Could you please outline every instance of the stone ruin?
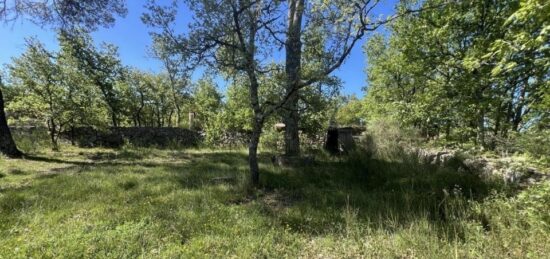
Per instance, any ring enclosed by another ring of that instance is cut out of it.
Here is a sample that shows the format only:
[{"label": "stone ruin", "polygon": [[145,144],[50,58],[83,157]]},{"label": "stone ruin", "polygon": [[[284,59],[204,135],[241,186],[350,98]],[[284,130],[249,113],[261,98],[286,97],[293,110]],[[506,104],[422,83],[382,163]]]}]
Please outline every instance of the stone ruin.
[{"label": "stone ruin", "polygon": [[329,127],[325,141],[325,149],[332,154],[343,154],[348,153],[356,147],[356,139],[365,130],[364,128],[348,127]]}]

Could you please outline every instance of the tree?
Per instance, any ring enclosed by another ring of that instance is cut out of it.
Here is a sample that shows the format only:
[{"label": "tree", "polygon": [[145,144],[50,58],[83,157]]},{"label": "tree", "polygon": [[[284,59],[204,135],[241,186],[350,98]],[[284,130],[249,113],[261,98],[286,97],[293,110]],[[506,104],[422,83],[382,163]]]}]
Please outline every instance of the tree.
[{"label": "tree", "polygon": [[104,103],[108,106],[111,119],[111,126],[118,127],[120,123],[121,108],[120,92],[117,82],[123,80],[123,68],[118,57],[118,51],[117,47],[111,44],[102,43],[102,49],[97,49],[94,45],[90,35],[84,31],[80,30],[75,30],[71,31],[61,31],[60,34],[61,41],[64,42],[73,57],[78,61],[77,66],[81,73],[89,77],[95,86],[100,89]]},{"label": "tree", "polygon": [[126,16],[127,11],[124,0],[99,0],[85,1],[63,0],[52,1],[48,0],[0,0],[0,21],[7,22],[13,22],[22,17],[26,18],[35,23],[42,26],[49,25],[53,25],[54,27],[69,28],[77,25],[94,30],[101,26],[110,26],[114,24],[116,15]]},{"label": "tree", "polygon": [[336,117],[336,121],[338,125],[349,126],[356,126],[361,124],[364,117],[364,111],[363,102],[354,94],[345,100],[343,104],[338,110]]},{"label": "tree", "polygon": [[196,125],[193,126],[204,129],[216,115],[220,110],[222,106],[222,97],[218,90],[213,78],[207,76],[200,79],[196,84],[194,98],[193,102],[194,104],[194,111],[196,114]]},{"label": "tree", "polygon": [[79,67],[80,62],[75,54],[75,50],[72,41],[66,38],[63,33],[59,33],[58,38],[60,49],[56,57],[56,64],[59,70],[59,79],[58,83],[67,90],[67,103],[66,103],[68,126],[73,133],[74,128],[79,126],[90,127],[104,127],[109,124],[108,115],[108,107],[102,101],[102,97],[101,92],[95,84],[89,75],[84,73]]},{"label": "tree", "polygon": [[147,119],[144,113],[146,106],[149,102],[149,98],[152,81],[147,73],[131,68],[127,70],[126,83],[122,89],[121,93],[125,101],[124,105],[126,114],[131,120],[135,127],[141,127],[146,124]]},{"label": "tree", "polygon": [[[0,0],[0,21],[7,23],[12,22],[23,16],[29,17],[34,22],[41,25],[51,24],[55,27],[59,27],[68,29],[78,25],[92,30],[97,28],[97,26],[109,26],[113,24],[115,20],[114,15],[126,16],[127,11],[123,0],[103,0],[81,1],[64,0],[51,2],[48,0],[39,1],[29,0],[18,0],[14,1],[4,0]],[[10,156],[19,156],[20,152],[17,151],[7,123],[4,110],[4,102],[1,98],[0,125],[1,132],[0,137],[0,151]],[[0,97],[2,97],[1,90],[0,91]]]},{"label": "tree", "polygon": [[176,110],[175,123],[176,126],[180,126],[182,113],[182,104],[188,91],[189,78],[188,72],[183,65],[185,58],[180,55],[181,54],[174,50],[174,46],[171,46],[172,41],[169,40],[158,35],[153,35],[153,41],[154,43],[152,48],[154,57],[158,59],[162,62],[165,71],[167,75],[170,88],[170,92],[173,106]]},{"label": "tree", "polygon": [[44,119],[48,127],[53,149],[57,151],[58,145],[58,138],[59,134],[67,122],[67,110],[65,106],[67,103],[68,90],[59,83],[60,79],[59,69],[56,63],[55,54],[48,52],[40,42],[31,39],[27,43],[27,50],[21,57],[14,59],[13,63],[10,67],[12,77],[16,80],[17,86],[22,88],[23,95],[20,95],[18,99],[10,104],[10,108],[24,114],[27,114],[30,118]]},{"label": "tree", "polygon": [[430,0],[422,4],[439,7],[415,15],[399,18],[391,27],[391,36],[387,39],[377,37],[370,41],[367,48],[369,66],[367,70],[369,82],[366,106],[370,116],[394,116],[405,125],[417,127],[428,137],[446,136],[448,140],[464,142],[471,141],[485,147],[494,147],[499,140],[508,137],[509,132],[520,132],[530,127],[543,124],[548,115],[548,107],[541,106],[549,75],[548,34],[544,32],[550,18],[546,15],[539,15],[549,8],[549,4],[535,1],[474,1],[450,2],[442,6],[443,0]]},{"label": "tree", "polygon": [[[324,81],[329,75],[340,67],[347,58],[357,43],[369,32],[375,31],[381,26],[399,17],[421,11],[404,8],[399,9],[397,14],[381,19],[375,19],[371,17],[380,1],[356,1],[352,3],[347,0],[319,1],[290,0],[287,7],[288,13],[286,24],[286,29],[282,33],[268,27],[275,37],[285,48],[285,94],[286,98],[283,116],[285,124],[285,154],[290,156],[299,155],[300,151],[298,102],[300,98],[300,90],[310,85]],[[304,68],[304,49],[309,45],[315,47],[315,51],[309,55],[309,60],[316,66],[307,73]]]},{"label": "tree", "polygon": [[9,157],[14,158],[18,158],[22,156],[22,152],[18,150],[18,149],[14,141],[9,128],[7,124],[7,120],[5,112],[4,100],[2,92],[3,84],[2,78],[0,75],[0,153],[4,154]]},{"label": "tree", "polygon": [[[177,1],[170,6],[160,6],[151,1],[148,5],[150,12],[143,16],[143,22],[160,30],[151,34],[163,36],[173,41],[172,45],[185,54],[191,67],[199,65],[207,65],[229,74],[246,76],[248,80],[249,96],[250,104],[254,114],[252,135],[249,147],[249,161],[252,183],[256,186],[259,182],[259,171],[257,159],[257,151],[262,129],[267,118],[282,107],[287,105],[289,99],[296,99],[297,91],[322,80],[342,65],[358,41],[368,32],[393,19],[370,21],[368,16],[372,9],[369,1],[350,5],[348,1],[322,1],[315,10],[311,5],[307,5],[317,14],[310,19],[318,23],[313,25],[329,26],[333,39],[327,41],[322,55],[318,58],[321,69],[304,78],[299,75],[301,55],[301,16],[306,6],[303,0],[291,1],[285,6],[283,2],[274,0],[265,1],[243,0],[239,1],[187,0],[186,2],[194,16],[187,35],[176,34],[173,26],[177,11]],[[266,61],[280,44],[287,47],[289,52],[286,58],[287,83],[286,92],[277,100],[268,100],[261,102],[259,93],[261,77],[277,76],[281,68]],[[289,11],[290,22],[288,29],[289,40],[282,40],[280,36],[286,34],[285,21],[281,14],[286,6]],[[286,110],[294,110],[292,106]]]},{"label": "tree", "polygon": [[[192,62],[198,64],[209,64],[220,70],[231,71],[236,74],[240,74],[247,77],[249,90],[251,107],[254,113],[252,136],[249,146],[249,162],[252,184],[259,185],[259,170],[257,158],[257,151],[262,129],[266,116],[270,115],[275,109],[270,108],[266,110],[259,100],[259,76],[264,70],[258,56],[265,49],[260,49],[258,42],[267,39],[267,30],[262,30],[269,22],[269,18],[275,11],[278,4],[274,1],[259,2],[245,1],[219,1],[204,0],[202,1],[187,1],[191,10],[195,14],[194,21],[190,27],[190,33],[187,37],[179,36],[170,37],[176,42],[178,46],[185,47],[184,51],[191,54]],[[174,21],[176,4],[170,7],[160,7],[151,2],[149,6],[150,14],[145,14],[144,19],[149,25],[159,27],[164,35],[170,35],[173,29],[168,26]],[[161,18],[161,22],[156,18]]]}]

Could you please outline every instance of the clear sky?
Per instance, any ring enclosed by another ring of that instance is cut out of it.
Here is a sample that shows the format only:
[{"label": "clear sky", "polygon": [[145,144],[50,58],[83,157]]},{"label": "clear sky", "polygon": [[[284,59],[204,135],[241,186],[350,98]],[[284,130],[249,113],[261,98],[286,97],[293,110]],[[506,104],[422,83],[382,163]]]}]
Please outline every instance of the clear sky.
[{"label": "clear sky", "polygon": [[[139,68],[148,71],[156,72],[161,70],[161,64],[155,59],[148,57],[147,53],[147,49],[151,44],[151,40],[148,33],[149,28],[142,23],[140,17],[142,13],[146,11],[143,7],[145,0],[127,0],[128,13],[125,18],[118,18],[116,24],[110,28],[103,28],[91,34],[97,44],[104,42],[113,43],[119,47],[120,58],[124,64]],[[21,54],[25,48],[25,38],[30,37],[35,37],[45,44],[49,50],[58,50],[55,32],[49,28],[41,28],[25,20],[20,20],[12,24],[4,25],[0,24],[0,64],[5,64],[10,63],[12,58]],[[362,87],[366,85],[364,69],[366,64],[362,49],[365,39],[358,45],[357,45],[346,62],[335,74],[344,81],[343,94],[355,94],[362,96]],[[375,12],[376,15],[389,15],[393,13],[394,7],[398,0],[382,0]],[[185,9],[178,14],[184,22],[189,19],[189,16]]]}]

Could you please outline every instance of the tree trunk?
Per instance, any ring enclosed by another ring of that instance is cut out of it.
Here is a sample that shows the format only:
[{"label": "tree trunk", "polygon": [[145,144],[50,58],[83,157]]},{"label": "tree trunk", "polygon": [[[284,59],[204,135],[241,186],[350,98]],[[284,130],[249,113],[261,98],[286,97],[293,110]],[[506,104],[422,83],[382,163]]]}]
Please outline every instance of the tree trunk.
[{"label": "tree trunk", "polygon": [[287,39],[285,44],[286,56],[285,73],[286,71],[286,95],[289,98],[283,108],[283,118],[285,125],[285,155],[290,156],[297,156],[300,154],[299,123],[298,103],[299,99],[298,86],[300,79],[302,48],[301,38],[302,28],[302,20],[304,9],[304,0],[290,0],[289,5]]},{"label": "tree trunk", "polygon": [[450,138],[451,132],[451,121],[449,120],[447,120],[446,125],[445,132],[446,136],[446,140],[449,141],[450,141],[451,137]]},{"label": "tree trunk", "polygon": [[284,136],[285,144],[285,155],[290,156],[300,156],[300,149],[299,126],[299,116],[298,112],[292,111],[285,111],[286,115],[284,119],[285,127],[285,132]]},{"label": "tree trunk", "polygon": [[71,138],[70,136],[71,140],[71,145],[74,146],[76,145],[75,140],[75,129],[74,125],[69,126],[71,127],[71,133],[70,131]]},{"label": "tree trunk", "polygon": [[4,103],[3,98],[2,91],[0,88],[0,153],[12,158],[17,158],[22,157],[22,152],[18,150],[16,145],[11,134],[11,132],[8,126],[7,121],[6,115],[4,109]]},{"label": "tree trunk", "polygon": [[[249,62],[250,66],[247,72],[249,78],[250,86],[250,90],[249,97],[252,109],[254,114],[253,123],[253,129],[251,138],[249,144],[249,164],[251,179],[251,184],[256,187],[260,186],[259,185],[259,167],[257,159],[257,152],[265,117],[260,105],[259,100],[259,84],[253,66],[253,53],[249,52],[247,58]],[[253,38],[251,40],[253,43]]]},{"label": "tree trunk", "polygon": [[262,125],[260,121],[255,120],[254,123],[252,135],[249,145],[249,166],[250,170],[251,182],[253,186],[259,186],[259,168],[257,156],[257,152],[260,139]]},{"label": "tree trunk", "polygon": [[167,118],[167,125],[168,127],[172,127],[172,118],[174,111],[175,110],[171,109]]},{"label": "tree trunk", "polygon": [[176,119],[175,123],[176,127],[178,127],[180,126],[181,114],[181,110],[180,105],[178,101],[177,95],[175,87],[175,81],[174,76],[170,75],[170,82],[172,90],[173,99],[174,103],[174,106],[176,110]]},{"label": "tree trunk", "polygon": [[524,84],[521,85],[519,96],[517,102],[517,103],[513,116],[512,126],[514,131],[518,132],[520,128],[520,124],[522,123],[524,110],[524,101],[526,93],[527,84],[528,84],[527,80],[525,80]]},{"label": "tree trunk", "polygon": [[56,135],[56,124],[53,118],[50,118],[48,122],[49,129],[50,133],[50,137],[52,144],[52,149],[55,151],[59,150],[58,149],[58,145]]},{"label": "tree trunk", "polygon": [[116,111],[114,110],[112,110],[111,119],[112,117],[112,124],[114,128],[117,128],[118,126],[118,119],[116,113]]}]

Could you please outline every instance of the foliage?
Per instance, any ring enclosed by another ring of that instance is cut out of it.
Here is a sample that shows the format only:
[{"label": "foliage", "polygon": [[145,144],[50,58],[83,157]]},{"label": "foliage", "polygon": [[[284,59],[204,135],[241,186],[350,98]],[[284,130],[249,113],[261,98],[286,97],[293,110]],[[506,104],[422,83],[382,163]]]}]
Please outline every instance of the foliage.
[{"label": "foliage", "polygon": [[195,127],[199,128],[204,128],[208,126],[206,126],[217,114],[220,111],[222,98],[221,94],[217,91],[217,86],[214,82],[213,78],[209,77],[206,77],[201,79],[197,82],[195,87],[194,102],[194,111],[196,114],[196,123]]},{"label": "foliage", "polygon": [[550,62],[548,48],[548,15],[543,15],[550,5],[543,1],[454,1],[439,5],[445,1],[423,1],[424,6],[439,6],[410,16],[398,18],[391,26],[392,35],[387,38],[381,36],[373,37],[365,48],[369,59],[367,71],[369,82],[365,106],[370,118],[390,117],[420,129],[423,135],[428,138],[442,137],[463,143],[473,141],[481,146],[493,148],[497,145],[490,140],[505,138],[512,133],[545,128],[548,123],[548,107],[544,101],[547,95]]},{"label": "foliage", "polygon": [[184,84],[180,84],[165,73],[153,74],[122,66],[115,45],[103,44],[101,48],[96,48],[88,33],[81,31],[60,31],[58,37],[60,48],[59,52],[47,51],[41,43],[33,39],[29,40],[27,53],[13,61],[10,72],[10,83],[7,88],[8,108],[12,113],[12,120],[20,124],[38,126],[36,120],[56,126],[51,135],[57,135],[60,131],[76,127],[87,127],[104,128],[108,126],[143,126],[158,127],[173,126],[179,122],[179,116],[188,97]]},{"label": "foliage", "polygon": [[29,39],[27,51],[19,58],[14,60],[13,65],[10,67],[12,75],[17,85],[22,88],[21,93],[10,105],[7,109],[27,117],[35,119],[41,119],[47,124],[50,134],[53,147],[56,150],[57,144],[58,134],[68,122],[68,102],[67,98],[69,95],[68,89],[59,84],[60,78],[59,68],[56,64],[52,54],[47,51],[40,43]]},{"label": "foliage", "polygon": [[338,109],[336,116],[336,121],[338,125],[345,126],[353,126],[362,125],[364,118],[366,117],[365,112],[364,103],[354,95],[352,95],[348,98],[346,98]]},{"label": "foliage", "polygon": [[363,133],[364,137],[364,145],[363,147],[368,154],[375,157],[388,158],[386,157],[397,158],[406,156],[406,149],[420,145],[420,138],[418,132],[413,128],[403,126],[403,124],[397,121],[389,119],[383,119],[370,120],[366,126],[367,131]]},{"label": "foliage", "polygon": [[535,131],[535,130],[516,135],[512,142],[515,142],[515,151],[525,152],[535,157],[539,158],[543,158],[550,159],[549,155],[550,153],[550,130]]},{"label": "foliage", "polygon": [[52,25],[59,27],[69,28],[77,26],[81,26],[93,31],[99,26],[108,27],[113,25],[115,21],[115,16],[125,16],[127,12],[125,2],[121,0],[106,0],[78,1],[64,0],[52,2],[45,0],[24,0],[8,1],[4,0],[0,2],[0,21],[6,23],[11,22],[15,22],[18,18],[23,17],[41,26]]},{"label": "foliage", "polygon": [[120,123],[120,114],[122,109],[122,105],[120,95],[119,83],[122,79],[123,73],[121,62],[118,56],[118,51],[117,47],[111,44],[103,43],[101,49],[97,49],[94,45],[90,35],[82,31],[60,31],[59,38],[60,44],[64,46],[69,55],[73,56],[77,67],[82,75],[86,75],[89,79],[100,92],[102,101],[108,108],[112,126],[117,127]]}]

